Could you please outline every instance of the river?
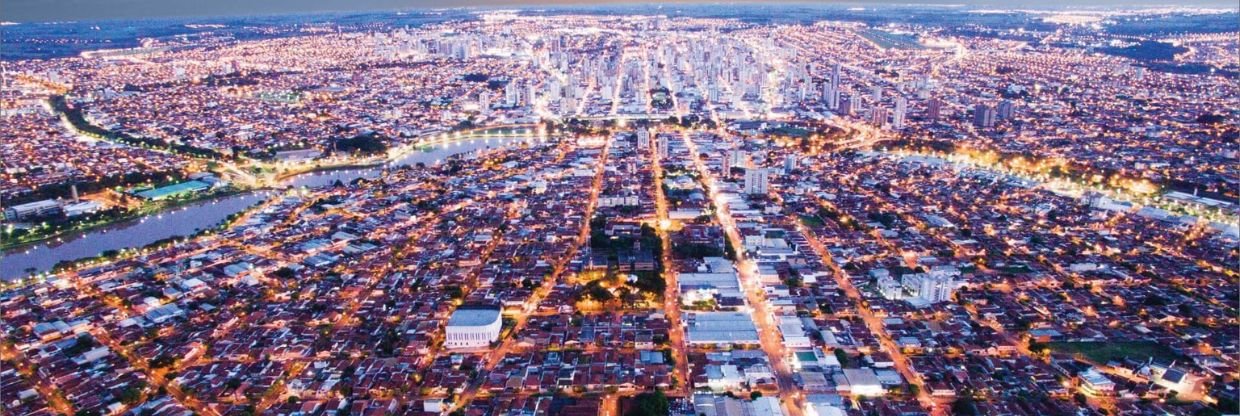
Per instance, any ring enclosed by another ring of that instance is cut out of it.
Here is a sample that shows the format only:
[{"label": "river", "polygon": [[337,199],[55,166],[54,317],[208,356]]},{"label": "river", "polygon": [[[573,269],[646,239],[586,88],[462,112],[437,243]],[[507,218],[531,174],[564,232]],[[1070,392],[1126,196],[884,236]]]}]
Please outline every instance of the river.
[{"label": "river", "polygon": [[[44,242],[7,251],[0,258],[0,279],[7,281],[49,271],[58,263],[96,256],[105,251],[141,247],[167,238],[190,235],[218,224],[229,216],[265,201],[273,192],[258,190],[194,203],[99,229],[61,237],[54,242]],[[410,152],[391,161],[386,165],[394,167],[414,165],[420,163],[431,165],[453,155],[502,146],[527,139],[525,138],[474,139],[444,143],[427,150]],[[384,166],[369,167],[306,173],[288,178],[282,184],[293,187],[319,187],[333,184],[338,180],[346,183],[357,178],[375,178],[381,174]]]}]

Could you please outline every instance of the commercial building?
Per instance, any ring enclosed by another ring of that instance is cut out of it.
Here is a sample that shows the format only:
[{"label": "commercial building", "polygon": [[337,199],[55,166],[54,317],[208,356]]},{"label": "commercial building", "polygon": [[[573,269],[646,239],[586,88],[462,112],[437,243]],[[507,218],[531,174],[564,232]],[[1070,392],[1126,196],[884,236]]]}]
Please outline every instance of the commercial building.
[{"label": "commercial building", "polygon": [[756,326],[749,314],[742,312],[700,312],[696,313],[687,313],[685,317],[689,345],[715,345],[740,344],[755,345],[759,343],[759,339]]},{"label": "commercial building", "polygon": [[49,216],[61,213],[61,206],[56,200],[44,200],[12,206],[4,210],[5,219],[9,221],[18,221],[26,219]]},{"label": "commercial building", "polygon": [[736,398],[710,394],[712,395],[695,395],[693,399],[694,410],[700,415],[713,416],[783,416],[784,412],[777,398],[773,397],[759,397],[748,401]]},{"label": "commercial building", "polygon": [[841,373],[836,373],[835,378],[837,385],[841,387],[841,390],[847,390],[852,396],[866,396],[871,397],[882,396],[886,392],[873,369],[867,368],[860,368],[856,369],[843,369]]},{"label": "commercial building", "polygon": [[209,183],[197,180],[192,180],[176,184],[147,190],[135,192],[135,195],[148,200],[156,201],[170,198],[183,196],[207,190],[212,187]]},{"label": "commercial building", "polygon": [[498,341],[502,325],[500,308],[492,306],[460,306],[449,319],[446,329],[445,345],[448,349],[459,350],[486,348],[492,343]]}]

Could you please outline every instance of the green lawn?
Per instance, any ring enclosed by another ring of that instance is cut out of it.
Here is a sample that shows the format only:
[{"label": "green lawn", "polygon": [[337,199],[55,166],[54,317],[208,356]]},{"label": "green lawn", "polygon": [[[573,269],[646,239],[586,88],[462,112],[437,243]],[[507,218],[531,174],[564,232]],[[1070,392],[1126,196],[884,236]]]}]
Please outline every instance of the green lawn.
[{"label": "green lawn", "polygon": [[1159,361],[1168,362],[1183,358],[1166,346],[1150,341],[1130,341],[1128,342],[1052,342],[1048,344],[1052,351],[1060,353],[1079,355],[1095,363],[1102,364],[1127,357],[1138,360],[1145,360],[1152,356]]},{"label": "green lawn", "polygon": [[820,227],[826,224],[824,222],[821,218],[815,216],[805,215],[799,215],[801,221],[805,226],[813,228],[814,227]]},{"label": "green lawn", "polygon": [[809,137],[812,132],[808,129],[792,126],[785,126],[768,130],[770,134],[787,136],[791,137],[800,138]]}]

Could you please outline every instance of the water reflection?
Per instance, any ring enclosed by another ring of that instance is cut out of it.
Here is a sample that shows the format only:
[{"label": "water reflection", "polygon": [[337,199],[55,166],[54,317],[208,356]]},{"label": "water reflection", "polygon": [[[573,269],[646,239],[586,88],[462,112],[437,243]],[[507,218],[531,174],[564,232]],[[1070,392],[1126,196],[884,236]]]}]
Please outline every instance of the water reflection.
[{"label": "water reflection", "polygon": [[[105,251],[139,247],[167,238],[190,235],[202,229],[216,225],[231,215],[263,201],[269,196],[269,192],[253,192],[200,202],[97,230],[59,238],[54,242],[47,242],[4,253],[0,258],[0,279],[10,280],[50,270],[58,262],[96,256]],[[385,167],[411,166],[420,163],[432,165],[452,155],[510,144],[519,140],[514,138],[487,138],[441,144],[427,150],[411,152],[382,166],[308,173],[291,177],[284,184],[293,187],[315,187],[330,186],[337,181],[348,183],[358,178],[374,179],[380,176]]]}]

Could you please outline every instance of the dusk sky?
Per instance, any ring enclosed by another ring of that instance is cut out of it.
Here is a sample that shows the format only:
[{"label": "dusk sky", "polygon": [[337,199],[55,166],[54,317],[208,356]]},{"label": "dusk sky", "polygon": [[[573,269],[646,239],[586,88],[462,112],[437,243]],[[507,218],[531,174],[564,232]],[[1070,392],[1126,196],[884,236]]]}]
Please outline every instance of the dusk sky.
[{"label": "dusk sky", "polygon": [[[646,3],[637,2],[563,0],[1,0],[0,5],[0,21],[41,21],[195,16],[216,16],[328,11],[358,11],[477,6],[513,6],[576,5],[634,3]],[[999,7],[1033,7],[1080,6],[1080,2],[1064,0],[1021,0],[1015,1],[977,0],[854,1],[814,2],[826,4],[895,4],[908,3],[931,4],[963,4]],[[1164,0],[1106,0],[1088,2],[1092,6],[1131,5],[1154,6],[1158,5],[1197,6],[1221,8],[1236,8],[1235,0],[1196,0],[1181,2],[1168,2]],[[701,1],[678,1],[673,3],[714,3]],[[777,1],[757,1],[747,3],[782,3]]]}]

